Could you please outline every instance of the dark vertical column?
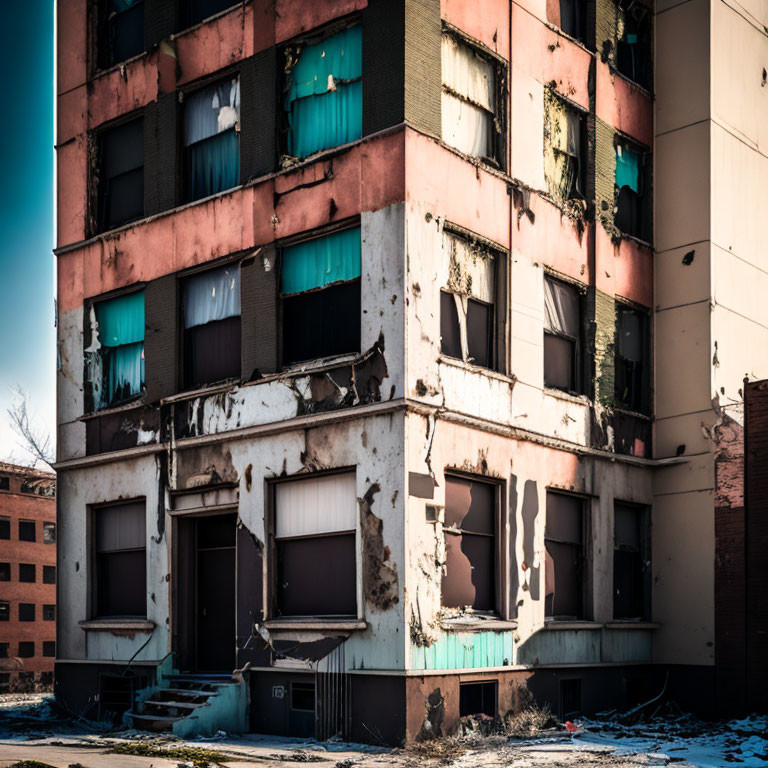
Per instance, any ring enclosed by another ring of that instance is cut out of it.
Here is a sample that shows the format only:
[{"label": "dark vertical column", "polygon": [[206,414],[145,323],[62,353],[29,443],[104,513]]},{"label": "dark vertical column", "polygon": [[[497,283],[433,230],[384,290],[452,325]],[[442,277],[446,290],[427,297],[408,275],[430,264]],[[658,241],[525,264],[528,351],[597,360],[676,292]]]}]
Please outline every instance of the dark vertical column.
[{"label": "dark vertical column", "polygon": [[179,31],[178,20],[178,0],[145,0],[144,7],[144,29],[146,50],[150,50],[163,40],[168,38],[174,33]]},{"label": "dark vertical column", "polygon": [[243,261],[241,265],[241,312],[242,346],[241,356],[243,381],[248,381],[270,373],[276,372],[278,368],[278,313],[277,256],[275,246],[269,245],[262,248],[252,257]]},{"label": "dark vertical column", "polygon": [[175,274],[170,274],[149,282],[145,289],[145,382],[148,402],[153,403],[178,392],[178,314],[177,279]]},{"label": "dark vertical column", "polygon": [[240,70],[241,106],[240,155],[240,171],[241,183],[246,183],[250,180],[274,171],[277,165],[278,147],[277,127],[278,123],[279,95],[278,90],[277,47],[271,46],[243,62]]},{"label": "dark vertical column", "polygon": [[177,141],[178,127],[177,97],[175,92],[159,95],[158,101],[148,104],[144,112],[144,209],[147,216],[171,209],[177,205],[179,180],[178,145]]}]

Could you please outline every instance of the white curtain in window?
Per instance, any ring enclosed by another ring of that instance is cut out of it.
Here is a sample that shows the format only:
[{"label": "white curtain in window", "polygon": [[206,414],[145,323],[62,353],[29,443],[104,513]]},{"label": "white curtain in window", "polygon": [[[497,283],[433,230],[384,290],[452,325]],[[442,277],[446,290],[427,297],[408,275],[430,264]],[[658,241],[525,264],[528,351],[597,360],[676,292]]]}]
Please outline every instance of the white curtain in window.
[{"label": "white curtain in window", "polygon": [[[452,290],[490,304],[494,303],[495,297],[494,259],[491,252],[487,249],[472,243],[467,239],[444,231],[444,247],[448,255],[451,266],[449,279],[447,287]],[[453,280],[458,273],[459,285],[453,284]]]},{"label": "white curtain in window", "polygon": [[185,329],[234,316],[239,316],[241,311],[240,296],[240,272],[239,265],[232,265],[218,269],[206,271],[188,278],[184,285],[184,295],[183,304]]},{"label": "white curtain in window", "polygon": [[357,514],[356,477],[354,472],[280,483],[276,487],[276,537],[283,538],[355,530]]},{"label": "white curtain in window", "polygon": [[240,120],[240,90],[239,77],[209,86],[185,97],[184,120],[184,145],[188,146],[234,127]]},{"label": "white curtain in window", "polygon": [[445,86],[476,104],[480,105],[491,113],[495,112],[495,75],[493,65],[487,60],[477,55],[471,48],[462,44],[451,35],[443,35],[441,51],[442,67],[442,81]]},{"label": "white curtain in window", "polygon": [[103,508],[95,510],[96,522],[96,551],[101,552],[116,551],[130,549],[138,549],[146,546],[145,532],[146,528],[146,519],[145,504],[141,502],[132,503]]},{"label": "white curtain in window", "polygon": [[562,333],[574,337],[579,337],[579,312],[578,295],[576,289],[558,281],[544,278],[545,330]]}]

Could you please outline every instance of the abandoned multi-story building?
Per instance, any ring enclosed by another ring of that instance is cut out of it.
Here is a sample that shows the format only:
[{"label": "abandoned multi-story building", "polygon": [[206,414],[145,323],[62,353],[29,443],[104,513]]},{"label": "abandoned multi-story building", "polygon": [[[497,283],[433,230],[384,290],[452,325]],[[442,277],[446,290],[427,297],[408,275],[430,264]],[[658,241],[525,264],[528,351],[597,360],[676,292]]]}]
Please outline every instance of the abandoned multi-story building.
[{"label": "abandoned multi-story building", "polygon": [[765,669],[764,525],[750,512],[750,461],[744,478],[744,391],[761,403],[757,379],[768,377],[768,311],[761,212],[768,202],[767,7],[745,0],[429,0],[72,0],[58,5],[58,339],[59,605],[57,694],[74,711],[187,734],[227,729],[393,743],[452,732],[464,714],[506,715],[533,697],[563,715],[629,705],[662,692],[703,712],[743,710],[766,700],[754,669]]},{"label": "abandoned multi-story building", "polygon": [[56,528],[55,474],[19,465],[0,462],[0,693],[50,688],[53,684],[56,632]]}]

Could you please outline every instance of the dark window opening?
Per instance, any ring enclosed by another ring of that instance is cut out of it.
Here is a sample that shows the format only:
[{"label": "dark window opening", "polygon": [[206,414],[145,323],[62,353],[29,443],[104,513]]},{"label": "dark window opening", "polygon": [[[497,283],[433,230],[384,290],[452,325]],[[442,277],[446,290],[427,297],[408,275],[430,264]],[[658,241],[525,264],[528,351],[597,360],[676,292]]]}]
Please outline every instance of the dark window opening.
[{"label": "dark window opening", "polygon": [[295,710],[313,712],[315,711],[315,686],[314,682],[303,683],[301,682],[291,682],[291,696],[290,703],[291,709]]},{"label": "dark window opening", "polygon": [[646,152],[620,141],[615,148],[616,167],[615,180],[616,211],[614,217],[615,226],[624,234],[646,241],[650,240],[650,210],[645,199],[648,186],[647,174],[650,167],[650,157]]},{"label": "dark window opening", "polygon": [[10,606],[8,602],[4,601],[0,601],[0,621],[10,621]]},{"label": "dark window opening", "polygon": [[4,581],[6,582],[11,580],[11,570],[10,563],[6,562],[0,562],[0,581]]},{"label": "dark window opening", "polygon": [[45,621],[55,621],[55,605],[51,604],[44,604],[42,607],[42,619]]},{"label": "dark window opening", "polygon": [[46,544],[56,544],[56,524],[49,522],[43,522],[43,542]]},{"label": "dark window opening", "polygon": [[581,713],[581,679],[560,680],[560,720],[566,720]]},{"label": "dark window opening", "polygon": [[100,0],[98,14],[99,41],[98,46],[98,63],[101,68],[107,68],[141,53],[145,50],[144,39],[144,0]]},{"label": "dark window opening", "polygon": [[544,386],[573,393],[583,392],[581,370],[581,335],[582,321],[581,296],[576,287],[545,275],[544,284],[545,313],[544,334]]},{"label": "dark window opening", "polygon": [[559,27],[564,33],[577,40],[584,41],[586,28],[586,10],[584,0],[546,0],[547,21]]},{"label": "dark window opening", "polygon": [[475,610],[491,612],[496,610],[497,532],[496,506],[497,486],[489,483],[456,477],[445,476],[446,505],[444,526],[446,553],[445,570],[442,579],[442,606],[454,608],[470,607]]},{"label": "dark window opening", "polygon": [[35,542],[36,540],[36,527],[34,521],[20,520],[18,527],[20,541]]},{"label": "dark window opening", "polygon": [[31,603],[20,603],[18,607],[19,607],[19,621],[28,622],[35,622],[35,604]]},{"label": "dark window opening", "polygon": [[33,564],[19,564],[19,582],[34,583],[36,580],[36,566]]},{"label": "dark window opening", "polygon": [[44,641],[42,655],[45,657],[56,657],[55,645],[56,647],[55,641]]},{"label": "dark window opening", "polygon": [[146,616],[146,579],[145,506],[143,501],[127,504],[95,509],[95,565],[94,578],[96,616],[101,617],[129,616],[142,618]]},{"label": "dark window opening", "polygon": [[49,671],[42,671],[39,676],[39,682],[41,686],[53,686],[53,672]]},{"label": "dark window opening", "polygon": [[360,228],[353,228],[283,248],[282,252],[281,275],[283,349],[283,364],[288,364],[360,351],[360,300],[361,251]]},{"label": "dark window opening", "polygon": [[649,359],[650,355],[649,342],[649,319],[647,313],[622,305],[617,305],[617,323],[615,395],[618,406],[635,412],[646,413],[649,407],[650,370]]},{"label": "dark window opening", "polygon": [[184,333],[184,386],[188,388],[239,377],[241,364],[240,273],[239,264],[208,271],[193,276],[184,280],[182,304]]},{"label": "dark window opening", "polygon": [[43,565],[43,583],[48,584],[56,584],[56,566]]},{"label": "dark window opening", "polygon": [[0,517],[0,540],[10,540],[10,518],[6,517]]},{"label": "dark window opening", "polygon": [[32,641],[23,641],[18,643],[18,654],[19,658],[31,658],[35,656],[35,643]]},{"label": "dark window opening", "polygon": [[99,211],[98,217],[100,231],[108,230],[142,218],[144,214],[144,155],[143,118],[139,118],[106,130],[100,133],[99,141],[100,153],[100,171],[98,179]]},{"label": "dark window opening", "polygon": [[185,28],[199,23],[234,6],[233,0],[187,0],[182,5],[183,9],[182,22]]},{"label": "dark window opening", "polygon": [[623,75],[647,89],[651,89],[652,81],[651,48],[651,14],[648,8],[635,0],[622,0],[619,4],[620,12],[623,22],[623,35],[617,40],[616,61],[616,68]]},{"label": "dark window opening", "polygon": [[0,490],[6,490],[6,491],[10,489],[10,478],[7,476],[0,476]]},{"label": "dark window opening", "polygon": [[0,645],[0,659],[7,659],[9,656],[10,644],[6,642],[2,642]]},{"label": "dark window opening", "polygon": [[119,720],[122,714],[133,707],[136,678],[130,676],[108,675],[101,675],[99,679],[99,718],[114,722]]},{"label": "dark window opening", "polygon": [[545,581],[546,585],[545,616],[549,618],[571,620],[585,618],[584,604],[586,569],[584,539],[584,502],[580,498],[559,493],[547,492],[547,501],[545,535]]},{"label": "dark window opening", "polygon": [[460,717],[475,715],[485,715],[489,717],[496,717],[497,713],[498,691],[498,681],[494,681],[460,683]]},{"label": "dark window opening", "polygon": [[614,506],[614,602],[613,613],[614,619],[631,619],[642,620],[649,617],[650,571],[650,550],[649,517],[645,508],[616,502]]}]

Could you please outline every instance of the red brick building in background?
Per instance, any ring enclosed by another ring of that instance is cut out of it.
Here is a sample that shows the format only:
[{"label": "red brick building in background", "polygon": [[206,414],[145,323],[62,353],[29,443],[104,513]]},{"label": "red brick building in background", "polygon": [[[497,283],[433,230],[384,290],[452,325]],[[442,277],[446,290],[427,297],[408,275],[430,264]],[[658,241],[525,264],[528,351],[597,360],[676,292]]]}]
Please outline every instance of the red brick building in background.
[{"label": "red brick building in background", "polygon": [[56,529],[55,474],[0,462],[0,692],[23,690],[52,685],[56,634]]}]

